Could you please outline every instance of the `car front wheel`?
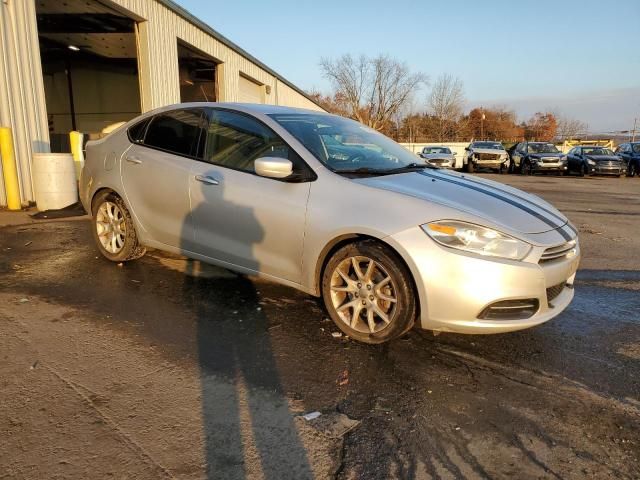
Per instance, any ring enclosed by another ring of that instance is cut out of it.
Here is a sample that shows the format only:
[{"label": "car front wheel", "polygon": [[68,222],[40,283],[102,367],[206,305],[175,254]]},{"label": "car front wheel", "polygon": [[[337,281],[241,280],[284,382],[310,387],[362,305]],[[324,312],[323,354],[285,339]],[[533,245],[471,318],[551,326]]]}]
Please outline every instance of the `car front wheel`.
[{"label": "car front wheel", "polygon": [[378,242],[367,240],[344,246],[335,252],[328,262],[323,273],[322,286],[323,298],[327,311],[340,330],[352,338],[365,343],[378,344],[394,339],[409,330],[414,324],[416,313],[416,302],[411,275],[406,266],[390,248]]},{"label": "car front wheel", "polygon": [[530,162],[525,160],[521,160],[520,171],[521,175],[531,175],[532,173],[532,166]]},{"label": "car front wheel", "polygon": [[131,216],[123,200],[113,192],[107,191],[98,194],[92,205],[92,228],[94,239],[102,255],[111,261],[118,262],[133,260],[141,257],[146,253],[146,249],[139,243]]},{"label": "car front wheel", "polygon": [[581,164],[579,173],[581,177],[585,177],[587,174],[588,173],[586,165],[584,164],[585,163]]},{"label": "car front wheel", "polygon": [[636,174],[636,168],[634,164],[630,163],[628,167],[627,174],[628,177],[634,177]]}]

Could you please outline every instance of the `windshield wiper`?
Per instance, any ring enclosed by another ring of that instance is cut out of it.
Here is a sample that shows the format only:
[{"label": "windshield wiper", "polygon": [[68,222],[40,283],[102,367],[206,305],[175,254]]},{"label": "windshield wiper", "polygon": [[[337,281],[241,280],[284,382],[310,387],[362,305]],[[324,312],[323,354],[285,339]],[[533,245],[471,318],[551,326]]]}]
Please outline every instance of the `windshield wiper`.
[{"label": "windshield wiper", "polygon": [[388,170],[385,172],[392,173],[398,173],[408,171],[412,171],[426,169],[440,169],[440,167],[435,166],[428,163],[419,163],[413,162],[409,164],[401,167]]},{"label": "windshield wiper", "polygon": [[389,172],[389,170],[385,170],[375,169],[367,167],[362,167],[355,169],[332,169],[335,173],[342,174],[346,173],[349,174],[385,174]]},{"label": "windshield wiper", "polygon": [[343,173],[352,174],[366,174],[385,175],[427,169],[441,169],[438,167],[425,163],[425,164],[413,162],[409,164],[401,167],[389,169],[377,169],[366,167],[356,168],[358,169],[332,170],[336,173],[343,174]]}]

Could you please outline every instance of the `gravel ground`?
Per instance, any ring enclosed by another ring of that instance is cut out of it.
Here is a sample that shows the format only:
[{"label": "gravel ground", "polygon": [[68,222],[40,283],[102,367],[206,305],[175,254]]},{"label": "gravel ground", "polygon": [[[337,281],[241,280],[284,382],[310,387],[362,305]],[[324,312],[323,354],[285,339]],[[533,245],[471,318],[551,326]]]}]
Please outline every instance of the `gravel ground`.
[{"label": "gravel ground", "polygon": [[[560,208],[579,227],[583,253],[574,302],[561,316],[535,329],[496,336],[469,336],[413,331],[395,342],[374,348],[330,335],[336,331],[317,300],[294,290],[158,252],[120,267],[103,260],[93,245],[87,220],[23,222],[14,214],[0,213],[0,240],[0,478],[225,478],[339,478],[343,479],[424,478],[640,478],[640,257],[640,179],[532,177],[485,175],[542,196]],[[323,415],[309,422],[300,415],[317,410]]]}]

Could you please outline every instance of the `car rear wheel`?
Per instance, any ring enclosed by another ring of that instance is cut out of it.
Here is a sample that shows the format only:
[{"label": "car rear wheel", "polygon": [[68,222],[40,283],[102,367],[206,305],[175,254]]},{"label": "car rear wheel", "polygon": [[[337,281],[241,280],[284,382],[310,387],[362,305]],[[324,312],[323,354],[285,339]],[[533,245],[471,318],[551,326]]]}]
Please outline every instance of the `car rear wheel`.
[{"label": "car rear wheel", "polygon": [[634,177],[636,174],[636,169],[635,165],[631,164],[629,164],[627,172],[627,176],[630,177]]},{"label": "car rear wheel", "polygon": [[98,248],[103,256],[112,261],[117,262],[130,261],[141,257],[146,253],[146,249],[139,243],[131,216],[123,200],[113,192],[105,191],[97,196],[93,202],[92,209],[93,236]]},{"label": "car rear wheel", "polygon": [[365,343],[378,344],[394,339],[409,330],[414,324],[416,313],[416,301],[410,272],[397,255],[389,247],[377,242],[368,240],[347,245],[336,251],[329,260],[323,273],[322,286],[323,298],[327,311],[340,330],[352,338]]},{"label": "car rear wheel", "polygon": [[474,171],[474,167],[473,162],[469,161],[468,162],[466,165],[466,169],[467,173],[473,173]]}]

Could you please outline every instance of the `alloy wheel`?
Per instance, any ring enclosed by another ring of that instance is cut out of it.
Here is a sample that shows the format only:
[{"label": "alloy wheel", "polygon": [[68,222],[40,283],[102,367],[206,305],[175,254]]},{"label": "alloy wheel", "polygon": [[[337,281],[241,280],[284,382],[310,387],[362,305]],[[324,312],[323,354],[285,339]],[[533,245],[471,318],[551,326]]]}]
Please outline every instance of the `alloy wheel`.
[{"label": "alloy wheel", "polygon": [[124,215],[118,206],[114,202],[106,201],[99,206],[96,216],[96,231],[103,248],[108,252],[112,254],[117,254],[122,250],[125,244],[126,236],[126,225]]},{"label": "alloy wheel", "polygon": [[330,294],[333,307],[341,320],[352,329],[362,333],[370,334],[379,332],[387,327],[393,320],[398,307],[397,289],[391,277],[379,263],[370,258],[362,256],[355,256],[344,259],[332,272],[330,288]]}]

